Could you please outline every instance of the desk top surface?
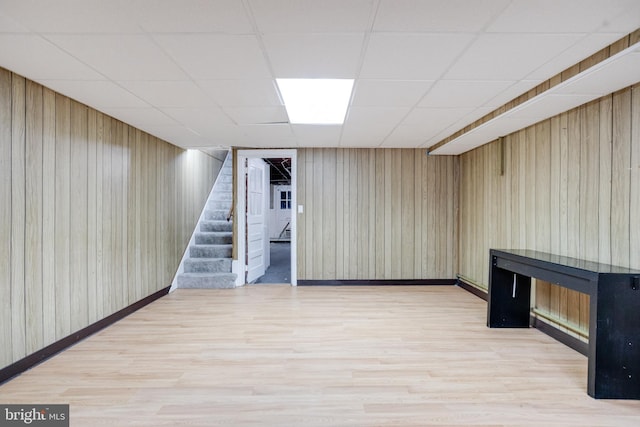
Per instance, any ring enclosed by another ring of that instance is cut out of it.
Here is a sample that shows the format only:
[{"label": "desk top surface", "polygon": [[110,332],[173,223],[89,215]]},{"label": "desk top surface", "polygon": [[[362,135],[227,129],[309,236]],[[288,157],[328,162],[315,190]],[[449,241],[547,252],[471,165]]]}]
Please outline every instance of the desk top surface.
[{"label": "desk top surface", "polygon": [[514,255],[518,257],[524,257],[539,261],[551,263],[587,271],[599,273],[610,273],[621,274],[640,275],[640,270],[637,270],[624,267],[606,264],[568,257],[532,250],[510,249],[491,249],[491,253],[495,255],[500,255],[500,253]]}]

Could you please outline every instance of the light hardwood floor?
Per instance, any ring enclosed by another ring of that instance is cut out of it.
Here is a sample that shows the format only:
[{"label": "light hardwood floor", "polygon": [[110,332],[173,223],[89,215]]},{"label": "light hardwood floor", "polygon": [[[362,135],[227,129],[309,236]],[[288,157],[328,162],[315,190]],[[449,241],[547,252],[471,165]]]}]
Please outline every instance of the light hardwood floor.
[{"label": "light hardwood floor", "polygon": [[72,426],[221,426],[409,426],[640,426],[640,401],[593,400],[586,393],[586,358],[536,330],[487,329],[485,325],[486,303],[457,287],[293,287],[276,285],[247,287],[230,290],[178,290],[7,383],[0,387],[0,403],[70,403]]}]

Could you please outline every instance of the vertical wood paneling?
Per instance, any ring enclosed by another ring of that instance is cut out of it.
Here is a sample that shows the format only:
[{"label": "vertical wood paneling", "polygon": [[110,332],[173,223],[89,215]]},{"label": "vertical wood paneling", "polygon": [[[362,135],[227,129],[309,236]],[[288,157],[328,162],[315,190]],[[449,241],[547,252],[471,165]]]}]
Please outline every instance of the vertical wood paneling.
[{"label": "vertical wood paneling", "polygon": [[[413,163],[414,177],[413,184],[414,194],[412,195],[414,207],[415,226],[411,237],[414,239],[414,251],[413,255],[414,259],[414,269],[411,278],[423,277],[422,262],[423,258],[422,251],[422,222],[420,219],[422,216],[422,164],[424,156],[418,155],[419,154],[411,151],[413,155]],[[378,199],[376,196],[376,201],[381,200],[383,204],[384,196]],[[379,229],[376,224],[376,230]]]},{"label": "vertical wood paneling", "polygon": [[[422,216],[423,224],[421,236],[422,256],[421,262],[423,266],[423,276],[429,272],[436,271],[437,267],[436,257],[438,248],[433,245],[433,236],[436,235],[438,217],[438,210],[433,208],[437,205],[435,200],[436,194],[429,186],[421,184],[421,190]],[[422,162],[422,175],[425,183],[436,183],[438,178],[435,167],[437,163],[433,158],[429,157]]]},{"label": "vertical wood paneling", "polygon": [[88,174],[87,161],[88,157],[87,144],[87,107],[76,102],[71,102],[70,120],[70,207],[70,303],[72,308],[70,314],[71,330],[78,330],[89,323],[89,315],[87,258],[88,252],[88,187],[87,178]]},{"label": "vertical wood paneling", "polygon": [[102,272],[103,285],[101,298],[103,315],[107,316],[113,313],[111,304],[112,300],[113,288],[109,285],[114,282],[113,266],[116,254],[114,253],[113,244],[115,237],[113,214],[113,173],[112,168],[113,150],[111,118],[107,116],[103,116],[103,129],[102,164],[103,164],[102,177],[103,186],[102,191],[102,209],[103,213],[102,222],[102,251],[103,255]]},{"label": "vertical wood paneling", "polygon": [[630,205],[630,231],[629,235],[630,245],[630,266],[634,268],[640,269],[640,221],[638,220],[640,217],[640,85],[635,85],[632,90],[632,104],[631,109],[632,113],[631,120],[632,125],[631,134],[631,180]]},{"label": "vertical wood paneling", "polygon": [[26,129],[25,116],[26,102],[25,98],[26,92],[26,82],[24,78],[14,75],[12,79],[11,99],[12,109],[11,134],[11,281],[12,340],[13,352],[13,358],[25,357],[26,353],[26,322],[25,299],[25,228],[26,194],[25,182],[26,152],[25,135]]},{"label": "vertical wood paneling", "polygon": [[56,313],[57,299],[55,283],[55,199],[56,183],[55,162],[56,150],[55,144],[56,102],[56,94],[47,88],[43,88],[43,133],[42,137],[43,149],[42,175],[43,181],[43,199],[42,203],[43,215],[42,225],[43,243],[43,251],[42,258],[43,262],[42,273],[43,283],[42,287],[43,297],[43,346],[49,345],[56,340]]},{"label": "vertical wood paneling", "polygon": [[[369,267],[365,277],[375,277],[376,271],[376,266],[375,237],[377,233],[375,218],[375,209],[368,209],[368,235],[369,237],[368,242],[369,244],[367,249],[368,257],[368,263]],[[376,203],[376,198],[375,186],[376,182],[375,171],[375,166],[376,150],[367,150],[368,158],[368,188],[369,192],[368,197],[369,203]]]},{"label": "vertical wood paneling", "polygon": [[[299,279],[315,280],[392,279],[418,279],[453,278],[456,271],[457,245],[454,241],[457,237],[457,183],[455,179],[457,159],[450,157],[425,156],[423,150],[367,149],[305,149],[299,151],[299,182],[305,183],[298,190],[305,207],[304,219],[300,221],[299,228],[303,228],[304,237],[298,240],[299,258],[304,259],[304,269],[299,269]],[[338,251],[336,244],[343,246]]]},{"label": "vertical wood paneling", "polygon": [[[4,367],[160,289],[169,285],[203,205],[221,165],[218,159],[196,152],[184,157],[184,151],[132,128],[118,121],[10,72],[0,69],[0,367]],[[180,199],[180,215],[177,202],[178,188],[190,193]]]},{"label": "vertical wood paneling", "polygon": [[[374,226],[376,231],[374,235],[375,243],[375,277],[385,277],[385,233],[383,232],[385,225],[385,209],[375,209],[375,222]],[[380,205],[385,206],[385,151],[381,150],[376,153],[375,160],[375,199]],[[336,272],[336,277],[341,277],[340,272]]]},{"label": "vertical wood paneling", "polygon": [[604,263],[611,263],[611,236],[610,232],[611,222],[611,187],[612,135],[612,96],[606,96],[600,100],[599,131],[599,159],[598,200],[599,204],[598,211],[599,224],[598,231],[599,231],[598,238],[599,246],[598,259]]},{"label": "vertical wood paneling", "polygon": [[11,221],[11,185],[12,181],[11,176],[11,117],[12,113],[11,102],[11,73],[0,68],[0,341],[6,345],[0,345],[0,363],[3,367],[13,361],[12,340],[11,278],[11,236],[12,232]]},{"label": "vertical wood paneling", "polygon": [[391,278],[402,278],[402,261],[401,257],[402,251],[402,226],[401,222],[402,206],[402,150],[393,150],[391,155],[392,161],[390,173],[391,175]]},{"label": "vertical wood paneling", "polygon": [[[135,283],[143,283],[143,259],[142,232],[144,225],[142,214],[142,204],[143,178],[142,171],[143,167],[142,140],[142,132],[136,129],[134,137],[132,141],[133,162],[132,163],[134,172],[133,175],[134,194],[133,205],[130,209],[134,216],[135,227],[130,228],[134,249],[130,254],[130,258],[133,262],[132,270],[134,275],[133,279]],[[138,301],[143,295],[143,290],[142,286],[136,286],[130,293],[130,297]],[[176,210],[176,216],[178,211],[183,205],[179,204]],[[176,229],[181,230],[180,225]]]},{"label": "vertical wood paneling", "polygon": [[[120,268],[118,283],[118,299],[116,297],[117,307],[128,306],[128,244],[127,240],[128,232],[128,177],[129,161],[130,157],[128,135],[128,125],[118,121],[117,143],[119,150],[119,163],[121,164],[120,175],[121,184],[120,184],[119,207],[118,215],[120,226],[120,233],[118,238],[119,258],[118,264]],[[163,268],[160,258],[156,262],[157,270],[161,272]],[[161,215],[162,209],[159,203],[157,210],[157,216]],[[164,230],[159,230],[160,236]]]},{"label": "vertical wood paneling", "polygon": [[87,298],[88,322],[92,323],[98,320],[97,301],[97,280],[98,274],[97,265],[98,249],[97,228],[98,230],[97,213],[99,208],[97,196],[98,177],[97,174],[97,154],[98,150],[97,131],[97,112],[89,107],[87,110],[87,137],[86,141],[87,149],[87,245]]},{"label": "vertical wood paneling", "polygon": [[384,192],[385,196],[384,201],[384,229],[377,231],[384,234],[385,247],[384,252],[384,274],[380,277],[383,279],[390,279],[394,277],[392,271],[392,226],[392,193],[392,178],[391,171],[393,166],[392,161],[392,154],[394,150],[390,149],[383,149],[384,161]]},{"label": "vertical wood paneling", "polygon": [[[336,241],[337,237],[336,232],[336,203],[327,202],[322,204],[322,225],[324,229],[321,252],[323,255],[322,265],[323,275],[326,277],[335,277],[336,273]],[[322,200],[326,201],[337,200],[336,185],[336,177],[337,161],[335,149],[324,150],[324,154],[322,164]]]},{"label": "vertical wood paneling", "polygon": [[631,149],[630,139],[631,135],[631,90],[624,90],[613,95],[613,119],[612,164],[612,187],[611,195],[612,199],[611,222],[611,240],[616,243],[611,246],[612,263],[619,265],[630,265],[629,239],[630,189]]},{"label": "vertical wood paneling", "polygon": [[[561,224],[561,210],[560,206],[561,192],[561,182],[560,178],[561,160],[560,137],[560,118],[557,116],[550,119],[550,187],[549,191],[550,195],[550,211],[549,215],[550,221],[550,253],[561,254],[561,248],[560,244],[562,227]],[[553,285],[549,285],[549,302],[548,311],[550,315],[559,318],[559,293],[560,287]]]},{"label": "vertical wood paneling", "polygon": [[[155,137],[149,136],[147,141],[148,153],[148,162],[147,166],[148,180],[145,186],[148,190],[148,198],[146,208],[146,217],[148,221],[147,236],[147,248],[148,252],[147,271],[148,284],[147,293],[151,293],[159,289],[157,261],[157,245],[158,237],[156,233],[157,227],[157,214],[156,210],[157,202],[157,141]],[[193,206],[189,215],[191,217],[196,214]],[[189,206],[193,205],[197,198],[193,197]],[[193,189],[197,188],[197,182],[194,182]]]},{"label": "vertical wood paneling", "polygon": [[[511,221],[511,248],[528,248],[618,265],[635,267],[640,256],[637,242],[640,238],[636,219],[640,214],[640,177],[640,151],[638,139],[640,124],[640,104],[636,86],[602,98],[505,137],[508,149],[505,185],[491,178],[493,161],[498,157],[498,151],[491,148],[499,143],[492,143],[462,155],[460,161],[461,226],[460,231],[460,274],[480,284],[486,284],[487,279],[483,265],[487,255],[477,251],[497,244],[492,236],[500,234],[501,223]],[[588,335],[589,298],[585,295],[552,285],[538,283],[536,306],[552,318],[575,327],[584,335]],[[503,192],[509,192],[511,209],[492,210],[491,204],[500,203]]]},{"label": "vertical wood paneling", "polygon": [[97,253],[96,264],[96,295],[95,308],[96,312],[95,316],[99,319],[104,317],[104,305],[105,285],[108,285],[104,277],[106,258],[104,250],[106,235],[104,227],[105,214],[104,209],[104,191],[106,187],[104,177],[105,172],[104,167],[104,156],[105,152],[104,147],[106,143],[104,134],[105,116],[101,113],[97,111],[96,116],[96,199],[97,206],[96,219],[96,249]]},{"label": "vertical wood paneling", "polygon": [[26,206],[25,259],[29,266],[25,270],[26,334],[26,353],[29,354],[43,347],[44,334],[43,313],[43,233],[43,204],[43,140],[43,95],[42,86],[27,80],[26,85]]},{"label": "vertical wood paneling", "polygon": [[[535,216],[535,248],[542,251],[549,252],[551,244],[550,227],[550,154],[551,150],[550,143],[550,121],[545,121],[535,126],[536,132],[535,139],[527,142],[534,147],[535,153],[534,157],[536,174],[535,199],[535,207],[532,209]],[[536,301],[537,307],[541,307],[548,311],[550,300],[550,284],[540,280],[536,280]]]},{"label": "vertical wood paneling", "polygon": [[[307,189],[305,196],[305,235],[308,237],[313,235],[313,224],[314,202],[313,193],[308,191],[309,188],[314,188],[314,166],[313,162],[315,154],[313,150],[305,150],[305,161],[306,159],[305,169],[307,173],[303,179],[305,179],[305,189]],[[314,255],[313,250],[310,250],[305,253],[306,258],[305,263],[307,274],[313,274],[314,262]]]},{"label": "vertical wood paneling", "polygon": [[56,161],[55,166],[56,173],[55,182],[55,283],[56,307],[56,339],[60,339],[70,334],[71,330],[70,284],[70,178],[70,99],[63,96],[56,94],[56,116],[55,135],[56,139],[55,146],[56,150],[55,157]]},{"label": "vertical wood paneling", "polygon": [[[297,192],[296,197],[298,205],[303,206],[303,213],[298,213],[296,208],[292,214],[297,216],[297,239],[296,243],[297,247],[302,247],[303,243],[306,239],[306,225],[307,221],[306,208],[306,183],[305,179],[306,175],[306,151],[301,151],[297,153]],[[299,277],[306,277],[306,253],[302,256],[297,256],[297,272]],[[338,245],[344,247],[343,243],[341,240]],[[338,200],[338,203],[343,203],[343,200]],[[344,184],[344,178],[340,183]],[[344,267],[344,262],[340,264]],[[338,235],[341,236],[342,232]]]},{"label": "vertical wood paneling", "polygon": [[[560,255],[568,255],[568,237],[569,229],[568,224],[569,220],[568,215],[568,180],[570,166],[568,136],[568,114],[564,113],[560,115],[560,170],[559,174],[560,178],[560,228],[561,232],[560,247]],[[567,304],[567,297],[568,289],[562,286],[559,290],[558,307],[559,318],[566,322],[568,313]]]},{"label": "vertical wood paneling", "polygon": [[415,230],[414,217],[415,213],[414,170],[414,150],[405,150],[401,150],[401,171],[402,173],[400,195],[401,193],[401,213],[400,217],[401,239],[401,261],[402,268],[400,277],[404,279],[409,279],[414,277],[415,235]]}]

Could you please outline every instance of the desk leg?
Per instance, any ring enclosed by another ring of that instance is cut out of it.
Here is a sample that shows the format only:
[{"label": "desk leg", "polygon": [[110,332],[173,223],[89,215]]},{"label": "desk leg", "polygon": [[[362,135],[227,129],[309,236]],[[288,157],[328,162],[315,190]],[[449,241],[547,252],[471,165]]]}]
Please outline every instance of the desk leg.
[{"label": "desk leg", "polygon": [[637,311],[640,306],[640,289],[633,286],[633,279],[628,277],[617,278],[604,274],[599,277],[597,296],[591,296],[590,309],[588,384],[588,394],[595,398],[624,399],[640,399],[640,316]]},{"label": "desk leg", "polygon": [[[493,328],[529,328],[530,308],[531,278],[498,268],[492,257],[490,270],[487,321],[487,326]],[[515,290],[514,287],[514,276],[515,278]]]}]

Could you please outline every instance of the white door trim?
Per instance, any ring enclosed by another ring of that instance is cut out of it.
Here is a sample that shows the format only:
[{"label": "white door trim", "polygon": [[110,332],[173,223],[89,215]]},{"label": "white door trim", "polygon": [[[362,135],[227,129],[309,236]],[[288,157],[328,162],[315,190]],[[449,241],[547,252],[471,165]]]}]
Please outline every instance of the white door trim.
[{"label": "white door trim", "polygon": [[246,250],[244,238],[246,231],[246,219],[240,213],[245,211],[246,187],[244,172],[245,159],[250,158],[291,158],[292,213],[291,220],[291,286],[297,286],[297,172],[297,150],[293,149],[260,149],[258,150],[238,150],[236,158],[237,166],[237,196],[235,209],[238,235],[238,239],[236,239],[238,259],[233,261],[232,267],[237,276],[236,286],[241,286],[245,284],[245,274],[246,264],[245,262]]}]

